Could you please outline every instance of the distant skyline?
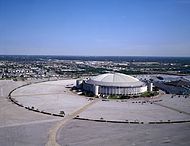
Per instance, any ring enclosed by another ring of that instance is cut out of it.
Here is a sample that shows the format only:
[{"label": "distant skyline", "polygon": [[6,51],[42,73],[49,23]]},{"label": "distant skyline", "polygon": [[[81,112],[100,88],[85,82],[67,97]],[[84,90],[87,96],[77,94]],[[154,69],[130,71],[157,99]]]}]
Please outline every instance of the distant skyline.
[{"label": "distant skyline", "polygon": [[55,55],[100,56],[175,56],[190,57],[190,0],[0,0],[0,55]]}]

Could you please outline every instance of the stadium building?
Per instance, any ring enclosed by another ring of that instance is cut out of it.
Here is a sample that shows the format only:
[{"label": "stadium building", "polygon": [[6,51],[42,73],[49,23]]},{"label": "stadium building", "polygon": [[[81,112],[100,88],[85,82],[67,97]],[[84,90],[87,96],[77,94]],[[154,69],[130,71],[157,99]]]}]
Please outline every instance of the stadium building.
[{"label": "stadium building", "polygon": [[[81,86],[81,87],[84,91],[93,93],[95,95],[121,95],[132,96],[139,95],[142,93],[147,91],[147,85],[143,82],[139,81],[138,79],[131,76],[119,73],[105,73],[107,74],[102,74],[91,78],[86,80],[80,81],[82,80],[77,80],[76,86],[78,87]],[[82,83],[82,87],[81,85]]]}]

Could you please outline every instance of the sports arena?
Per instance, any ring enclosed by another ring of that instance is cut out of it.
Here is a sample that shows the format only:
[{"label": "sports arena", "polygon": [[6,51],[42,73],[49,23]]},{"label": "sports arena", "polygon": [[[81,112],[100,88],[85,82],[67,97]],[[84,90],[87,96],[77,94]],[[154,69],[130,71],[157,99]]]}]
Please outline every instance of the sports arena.
[{"label": "sports arena", "polygon": [[139,81],[138,79],[131,76],[119,73],[105,73],[107,74],[103,74],[93,77],[92,77],[86,80],[83,80],[83,82],[77,80],[77,86],[81,86],[79,85],[82,84],[82,89],[85,91],[93,93],[95,95],[134,95],[138,95],[142,93],[147,91],[147,85],[143,82]]}]

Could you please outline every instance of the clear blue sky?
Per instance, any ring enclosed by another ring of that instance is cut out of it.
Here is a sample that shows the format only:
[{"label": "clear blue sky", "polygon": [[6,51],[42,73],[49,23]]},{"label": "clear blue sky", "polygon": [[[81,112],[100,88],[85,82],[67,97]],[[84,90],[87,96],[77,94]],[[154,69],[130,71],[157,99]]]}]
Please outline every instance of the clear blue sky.
[{"label": "clear blue sky", "polygon": [[0,54],[45,55],[82,55],[121,56],[190,56],[190,0],[0,0]]}]

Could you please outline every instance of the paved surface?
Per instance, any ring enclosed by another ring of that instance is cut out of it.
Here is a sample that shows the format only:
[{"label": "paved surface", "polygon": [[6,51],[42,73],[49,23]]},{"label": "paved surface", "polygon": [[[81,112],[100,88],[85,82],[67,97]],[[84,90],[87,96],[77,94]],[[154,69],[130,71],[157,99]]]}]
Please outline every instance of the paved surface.
[{"label": "paved surface", "polygon": [[190,124],[186,123],[182,124],[160,124],[156,125],[144,124],[129,124],[111,123],[107,123],[88,121],[84,121],[74,120],[69,123],[62,129],[58,138],[58,143],[62,146],[189,146],[190,144],[189,135],[190,137]]},{"label": "paved surface", "polygon": [[87,103],[88,103],[88,99],[78,96],[69,91],[71,89],[67,88],[64,88],[68,85],[74,84],[76,80],[62,80],[58,81],[53,81],[40,83],[34,84],[20,88],[15,91],[12,93],[12,97],[16,99],[17,101],[25,106],[33,107],[36,109],[58,114],[62,111],[63,111],[67,114],[74,112],[74,111]]},{"label": "paved surface", "polygon": [[56,137],[58,130],[63,128],[66,123],[70,121],[74,118],[79,114],[85,110],[90,106],[98,101],[98,99],[91,101],[87,104],[81,107],[81,108],[70,114],[65,117],[64,118],[64,119],[59,122],[53,127],[52,128],[50,131],[49,136],[48,142],[47,142],[46,146],[60,146],[56,141]]},{"label": "paved surface", "polygon": [[148,123],[146,122],[161,121],[166,121],[170,120],[172,121],[189,120],[190,116],[186,114],[178,112],[177,110],[172,110],[169,108],[164,107],[153,104],[147,103],[142,104],[142,102],[140,103],[133,103],[129,101],[130,102],[120,102],[110,101],[106,101],[104,102],[99,102],[98,104],[94,105],[87,110],[80,114],[81,119],[82,118],[95,119],[99,119],[102,117],[103,119],[113,121],[111,120],[118,121],[127,121],[125,120],[132,121],[138,121]]},{"label": "paved surface", "polygon": [[[105,119],[120,120],[136,120],[136,119],[145,121],[165,119],[166,120],[188,120],[190,107],[189,98],[179,97],[177,96],[171,99],[171,95],[164,95],[159,98],[161,106],[148,103],[142,104],[142,99],[134,101],[130,100],[126,102],[114,101],[98,101],[97,103],[90,106],[86,109],[81,111],[80,108],[90,103],[89,99],[72,93],[66,86],[74,83],[74,80],[67,80],[65,81],[54,81],[35,84],[21,88],[20,88],[13,93],[14,98],[26,106],[33,106],[42,110],[58,113],[62,110],[66,112],[66,117],[64,118],[55,117],[29,111],[12,103],[6,98],[9,92],[16,87],[25,84],[24,82],[0,81],[0,145],[5,146],[45,146],[53,136],[54,145],[56,144],[63,146],[87,146],[92,145],[97,146],[110,146],[139,145],[146,146],[150,145],[161,146],[159,145],[168,146],[189,146],[190,144],[189,138],[190,134],[190,123],[174,124],[156,124],[152,125],[148,124],[139,124],[104,123],[100,122],[74,120],[71,118],[79,114],[80,117],[90,117],[94,119],[100,119],[101,116]],[[181,113],[178,111],[183,111],[186,113]],[[174,109],[170,109],[171,106]]]},{"label": "paved surface", "polygon": [[4,127],[0,127],[0,145],[3,146],[44,146],[45,144],[48,140],[48,133],[50,129],[56,122],[54,121],[42,121],[40,122],[31,122],[23,124],[8,126]]},{"label": "paved surface", "polygon": [[6,81],[0,81],[0,134],[0,146],[44,146],[48,139],[48,133],[51,127],[58,121],[62,119],[62,118],[45,115],[38,113],[32,112],[20,107],[19,107],[8,100],[7,97],[10,91],[15,88],[27,83],[23,82],[16,82],[8,80],[4,80]]},{"label": "paved surface", "polygon": [[[91,107],[80,114],[79,117],[89,119],[98,120],[102,118],[109,121],[127,121],[132,122],[137,121],[146,123],[150,122],[169,121],[186,121],[190,120],[190,103],[190,98],[186,98],[182,97],[180,98],[176,97],[171,99],[171,95],[163,95],[156,99],[145,98],[125,100],[127,102],[118,101],[120,100],[101,101]],[[67,87],[75,84],[75,80],[62,80],[58,81],[53,81],[35,84],[20,88],[12,93],[13,98],[14,98],[20,103],[26,106],[33,107],[37,109],[53,113],[59,114],[60,111],[64,111],[67,114],[74,112],[77,109],[88,103],[88,98],[72,93]],[[155,102],[155,105],[150,103],[156,100],[161,100],[161,102]],[[143,103],[148,100],[151,102]]]},{"label": "paved surface", "polygon": [[19,107],[8,100],[7,97],[10,91],[15,88],[24,84],[27,84],[24,82],[19,82],[9,81],[4,80],[6,81],[0,81],[0,87],[3,92],[3,94],[1,91],[2,96],[0,96],[0,127],[5,126],[14,125],[15,123],[20,124],[35,121],[41,120],[58,119],[60,118],[44,115],[43,115],[39,113],[35,113],[27,110],[23,108]]}]

